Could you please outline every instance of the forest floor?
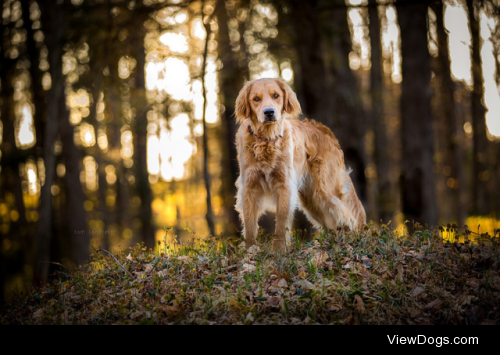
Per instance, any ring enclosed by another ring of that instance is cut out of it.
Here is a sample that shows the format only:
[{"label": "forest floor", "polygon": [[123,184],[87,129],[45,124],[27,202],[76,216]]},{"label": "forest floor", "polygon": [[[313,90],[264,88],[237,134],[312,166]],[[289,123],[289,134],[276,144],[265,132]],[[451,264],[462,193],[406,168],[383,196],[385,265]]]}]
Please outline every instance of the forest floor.
[{"label": "forest floor", "polygon": [[45,287],[15,297],[14,301],[0,312],[0,319],[3,324],[160,324],[291,324],[500,324],[500,237],[483,235],[471,242],[472,232],[447,231],[443,228],[430,231],[420,230],[402,236],[388,226],[366,226],[362,233],[339,231],[318,234],[313,242],[300,242],[297,236],[285,256],[270,252],[269,237],[261,236],[262,244],[246,251],[240,240],[199,240],[189,245],[160,242],[153,252],[140,245],[113,255],[98,249],[87,267],[75,272],[61,269]]}]

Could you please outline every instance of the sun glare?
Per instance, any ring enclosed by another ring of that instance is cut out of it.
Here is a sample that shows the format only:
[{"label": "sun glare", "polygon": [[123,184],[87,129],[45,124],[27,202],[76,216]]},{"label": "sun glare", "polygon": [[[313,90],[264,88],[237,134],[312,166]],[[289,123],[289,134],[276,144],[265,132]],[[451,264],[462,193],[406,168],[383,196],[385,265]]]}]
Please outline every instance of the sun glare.
[{"label": "sun glare", "polygon": [[188,40],[186,36],[180,33],[168,32],[162,34],[159,39],[161,43],[169,47],[172,52],[180,53],[184,53],[188,52],[189,48]]},{"label": "sun glare", "polygon": [[16,135],[18,139],[18,146],[25,149],[33,146],[36,142],[34,130],[34,125],[32,113],[31,108],[29,104],[24,104],[22,108],[22,113],[19,124],[19,129]]}]

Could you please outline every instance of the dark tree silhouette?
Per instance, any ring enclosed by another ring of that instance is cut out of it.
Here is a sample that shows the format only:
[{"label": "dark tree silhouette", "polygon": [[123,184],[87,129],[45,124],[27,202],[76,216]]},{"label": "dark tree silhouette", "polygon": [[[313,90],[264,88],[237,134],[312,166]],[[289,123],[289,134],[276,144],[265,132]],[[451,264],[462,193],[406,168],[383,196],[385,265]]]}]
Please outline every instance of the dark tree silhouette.
[{"label": "dark tree silhouette", "polygon": [[49,52],[48,57],[52,85],[47,95],[47,116],[43,126],[43,157],[45,168],[45,182],[41,189],[39,213],[40,217],[37,226],[37,250],[35,262],[35,281],[40,284],[46,282],[50,265],[45,262],[50,261],[50,245],[52,238],[52,222],[53,218],[51,189],[54,181],[56,165],[56,158],[54,151],[59,125],[59,119],[61,102],[65,102],[65,79],[62,72],[62,58],[64,45],[68,27],[67,3],[55,4],[49,0],[39,1],[43,28],[45,36],[45,43]]},{"label": "dark tree silhouette", "polygon": [[375,136],[375,159],[377,170],[377,180],[378,194],[377,199],[378,217],[385,222],[387,222],[392,219],[393,213],[391,209],[391,202],[394,198],[393,193],[393,182],[390,175],[392,166],[391,161],[388,157],[387,132],[386,122],[384,112],[383,90],[384,90],[382,57],[380,24],[377,4],[377,0],[370,0],[369,4],[372,5],[369,9],[371,56],[372,63],[370,72],[372,115],[371,117]]},{"label": "dark tree silhouette", "polygon": [[427,6],[423,4],[412,4],[404,1],[396,3],[401,31],[402,73],[403,78],[401,100],[403,156],[401,182],[403,202],[403,212],[406,220],[432,225],[437,225],[437,206],[435,189],[433,131],[433,123],[430,98],[431,98],[430,81],[431,76],[430,57],[428,50],[427,33]]},{"label": "dark tree silhouette", "polygon": [[466,216],[466,210],[464,198],[465,177],[463,165],[464,161],[463,150],[461,142],[464,140],[463,125],[459,119],[459,115],[457,111],[457,104],[454,97],[456,87],[451,75],[451,65],[449,57],[448,36],[444,27],[444,21],[443,4],[434,2],[431,6],[436,16],[438,55],[437,61],[438,67],[436,74],[440,82],[440,87],[441,111],[438,116],[442,117],[443,125],[446,129],[446,135],[443,137],[445,141],[445,160],[447,165],[451,167],[449,178],[458,182],[458,186],[453,186],[448,188],[451,203],[452,215],[457,221],[459,225],[464,225]]},{"label": "dark tree silhouette", "polygon": [[474,162],[473,171],[473,184],[472,213],[481,215],[488,213],[488,204],[489,198],[487,188],[487,184],[484,177],[488,171],[488,142],[486,132],[485,114],[486,110],[483,104],[483,78],[481,66],[481,38],[478,18],[480,14],[476,14],[476,8],[480,4],[474,0],[467,0],[467,4],[472,40],[472,44],[471,48],[472,54],[472,69],[473,89],[471,97],[472,121],[474,142],[473,149]]},{"label": "dark tree silhouette", "polygon": [[[248,68],[246,71],[239,65],[238,54],[233,51],[231,45],[228,26],[229,16],[225,0],[219,0],[220,4],[217,6],[215,15],[217,16],[219,29],[217,37],[218,45],[218,55],[223,65],[219,72],[219,81],[224,100],[225,111],[222,115],[222,127],[223,133],[222,137],[225,142],[227,149],[224,150],[224,173],[222,177],[224,182],[223,187],[224,200],[229,218],[229,225],[227,229],[229,233],[233,233],[237,227],[240,227],[239,217],[234,208],[236,191],[235,183],[237,178],[238,171],[237,152],[235,142],[235,138],[237,129],[234,114],[234,107],[238,93],[245,81],[245,75],[248,79]],[[245,50],[240,48],[241,52]]]}]

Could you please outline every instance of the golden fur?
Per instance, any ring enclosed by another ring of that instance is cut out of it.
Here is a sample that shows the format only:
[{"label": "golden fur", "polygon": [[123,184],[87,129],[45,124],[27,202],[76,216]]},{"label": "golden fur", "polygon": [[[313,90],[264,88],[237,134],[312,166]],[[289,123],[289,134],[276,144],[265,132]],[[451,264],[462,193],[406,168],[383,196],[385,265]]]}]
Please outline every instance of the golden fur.
[{"label": "golden fur", "polygon": [[[274,244],[275,251],[283,251],[286,247],[287,233],[291,228],[293,215],[296,208],[300,208],[306,215],[312,224],[318,228],[335,229],[342,226],[347,226],[354,230],[358,229],[366,223],[366,216],[364,208],[357,196],[344,161],[344,155],[337,140],[330,129],[312,120],[298,121],[296,119],[302,110],[295,94],[286,83],[278,79],[262,79],[247,83],[241,91],[236,103],[236,117],[240,125],[236,139],[240,169],[240,176],[236,184],[238,189],[236,208],[243,222],[247,248],[255,244],[258,231],[258,218],[267,211],[276,212],[276,228]],[[275,108],[277,122],[270,123],[265,122],[264,108]]]}]

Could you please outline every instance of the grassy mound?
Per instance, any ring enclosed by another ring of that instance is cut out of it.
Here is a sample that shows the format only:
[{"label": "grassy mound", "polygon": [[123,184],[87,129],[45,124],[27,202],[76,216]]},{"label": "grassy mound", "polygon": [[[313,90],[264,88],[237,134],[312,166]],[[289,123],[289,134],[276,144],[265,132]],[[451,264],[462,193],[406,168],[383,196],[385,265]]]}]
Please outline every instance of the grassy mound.
[{"label": "grassy mound", "polygon": [[308,243],[294,242],[286,255],[274,255],[266,242],[247,251],[236,241],[210,239],[185,245],[160,243],[155,251],[139,246],[113,255],[99,249],[88,266],[73,273],[61,273],[42,289],[31,291],[27,298],[17,295],[15,301],[3,309],[0,317],[3,324],[500,324],[500,246],[498,238],[486,236],[473,243],[468,240],[469,232],[459,241],[442,241],[452,233],[443,230],[421,231],[401,236],[387,226],[367,226],[363,233],[340,231],[319,234],[314,241]]}]

